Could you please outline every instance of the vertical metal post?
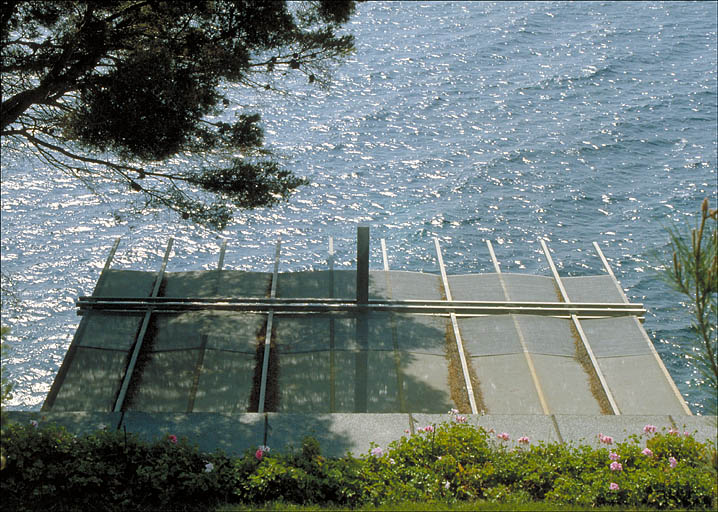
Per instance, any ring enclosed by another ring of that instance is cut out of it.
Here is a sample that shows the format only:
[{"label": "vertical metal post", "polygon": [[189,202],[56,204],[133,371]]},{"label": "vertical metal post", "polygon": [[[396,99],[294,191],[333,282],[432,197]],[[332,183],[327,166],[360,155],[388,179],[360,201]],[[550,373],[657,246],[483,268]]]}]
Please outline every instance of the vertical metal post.
[{"label": "vertical metal post", "polygon": [[[355,412],[367,412],[368,344],[368,320],[366,311],[359,311],[356,318],[356,340],[360,350],[355,355]],[[357,226],[357,260],[356,283],[356,300],[359,305],[368,305],[369,265],[369,226]]]},{"label": "vertical metal post", "polygon": [[[330,362],[330,380],[329,384],[330,388],[330,412],[336,412],[336,391],[335,387],[336,375],[335,335],[335,326],[334,315],[329,315],[329,340]],[[328,289],[330,298],[334,298],[334,261],[335,255],[334,248],[333,237],[329,237],[329,255],[328,259],[329,273],[329,282]]]},{"label": "vertical metal post", "polygon": [[357,226],[357,260],[356,283],[356,291],[357,303],[362,304],[368,304],[369,270],[369,226]]}]

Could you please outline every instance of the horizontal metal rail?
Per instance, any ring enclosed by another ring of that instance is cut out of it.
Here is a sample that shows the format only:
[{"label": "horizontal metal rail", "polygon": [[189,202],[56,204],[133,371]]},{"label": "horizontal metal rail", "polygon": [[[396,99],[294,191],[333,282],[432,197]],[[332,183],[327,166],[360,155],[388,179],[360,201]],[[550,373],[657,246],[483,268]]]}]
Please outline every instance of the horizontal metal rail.
[{"label": "horizontal metal rail", "polygon": [[384,301],[372,300],[366,305],[359,305],[354,301],[335,299],[311,300],[289,299],[204,299],[144,298],[140,299],[82,297],[76,302],[81,311],[90,310],[133,312],[151,309],[157,312],[175,312],[205,310],[222,311],[249,311],[264,312],[271,310],[275,312],[319,313],[330,312],[351,312],[361,309],[379,312],[445,314],[474,315],[515,313],[520,314],[552,315],[609,316],[618,316],[643,315],[645,311],[641,304],[587,303],[553,303],[465,301]]},{"label": "horizontal metal rail", "polygon": [[[146,303],[151,305],[195,303],[200,304],[263,304],[269,307],[280,307],[284,305],[301,304],[357,304],[353,299],[331,298],[278,298],[256,297],[112,297],[80,296],[75,304],[79,307],[91,307],[114,303]],[[503,301],[474,301],[422,300],[384,300],[370,299],[368,305],[422,305],[461,306],[505,306],[560,307],[566,309],[571,309],[575,307],[586,308],[592,308],[639,309],[645,312],[642,303],[574,302],[569,303],[561,302]]]}]

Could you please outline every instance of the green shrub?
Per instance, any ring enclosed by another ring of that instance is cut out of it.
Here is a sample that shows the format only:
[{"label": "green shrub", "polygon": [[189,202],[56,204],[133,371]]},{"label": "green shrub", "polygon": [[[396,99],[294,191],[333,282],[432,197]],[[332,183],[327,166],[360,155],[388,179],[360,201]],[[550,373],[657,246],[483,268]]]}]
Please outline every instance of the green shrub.
[{"label": "green shrub", "polygon": [[370,505],[381,506],[408,502],[423,503],[491,502],[516,506],[541,502],[559,507],[593,507],[607,505],[630,507],[713,509],[718,505],[714,448],[675,431],[653,433],[652,429],[608,448],[524,442],[513,446],[481,428],[455,422],[429,427],[414,435],[407,435],[383,448],[375,445],[362,457],[323,458],[317,440],[306,438],[300,449],[277,454],[264,447],[232,459],[221,453],[203,454],[186,441],[167,435],[154,442],[144,442],[133,435],[102,430],[85,436],[75,436],[51,425],[10,425],[2,430],[2,446],[8,460],[0,482],[4,509],[72,510],[101,509],[111,510],[212,509],[218,504],[240,503],[257,506],[278,501],[292,504],[355,507]]},{"label": "green shrub", "polygon": [[24,425],[11,424],[3,428],[2,443],[7,465],[2,471],[1,486],[4,506],[13,509],[52,510],[93,509],[117,510],[130,508],[153,510],[179,504],[189,510],[224,500],[228,489],[234,485],[232,466],[229,459],[222,454],[202,455],[185,441],[167,437],[155,443],[144,443],[134,435],[102,430],[90,435],[77,437],[56,426],[33,424]]}]

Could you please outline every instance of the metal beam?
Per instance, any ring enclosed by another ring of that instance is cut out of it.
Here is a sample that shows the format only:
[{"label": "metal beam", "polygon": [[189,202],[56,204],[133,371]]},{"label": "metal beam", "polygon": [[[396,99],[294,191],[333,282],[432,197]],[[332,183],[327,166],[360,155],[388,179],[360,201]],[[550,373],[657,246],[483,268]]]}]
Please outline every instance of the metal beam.
[{"label": "metal beam", "polygon": [[[170,305],[180,307],[185,304],[189,307],[207,305],[247,305],[252,304],[258,307],[274,308],[289,307],[293,305],[353,305],[355,301],[339,298],[278,298],[244,297],[141,297],[137,298],[129,297],[105,297],[81,296],[76,303],[77,307],[89,309],[101,309],[114,305],[145,307],[158,307],[164,305]],[[527,308],[531,309],[568,310],[608,310],[633,312],[638,311],[645,311],[642,303],[564,302],[500,301],[473,301],[421,300],[412,299],[406,300],[389,300],[373,299],[368,302],[368,306],[382,306],[386,305],[407,306],[424,306],[471,307],[481,308],[504,307],[515,309]]]},{"label": "metal beam", "polygon": [[[139,354],[141,350],[152,312],[152,308],[147,308],[139,333],[135,341],[133,351],[123,379],[123,382],[116,401],[113,412],[121,412],[123,407],[126,396],[134,371]],[[157,296],[161,285],[168,260],[173,244],[174,239],[170,237],[163,259],[161,267],[157,275],[151,296],[153,298]]]},{"label": "metal beam", "polygon": [[[188,401],[187,413],[193,412],[200,377],[201,377],[208,339],[207,334],[201,334],[201,343],[198,355],[197,363],[193,373],[192,386],[190,392],[190,397]],[[217,270],[217,278],[214,291],[215,295],[217,295],[219,291],[219,287],[226,249],[227,242],[225,239],[221,245]]]},{"label": "metal beam", "polygon": [[[335,412],[336,408],[335,375],[336,362],[335,351],[335,323],[332,317],[329,322],[329,339],[330,361],[330,412]],[[328,259],[329,273],[329,297],[334,298],[334,248],[333,237],[329,237],[329,246],[328,251],[329,255]]]},{"label": "metal beam", "polygon": [[[674,394],[678,400],[686,415],[693,415],[685,400],[681,394],[662,360],[637,317],[635,317],[634,321],[648,346],[664,376],[667,380]],[[613,281],[620,295],[623,299],[625,303],[628,303],[628,299],[619,283],[608,262],[598,245],[594,240],[593,245],[602,262],[604,268]]]},{"label": "metal beam", "polygon": [[[51,410],[71,365],[77,350],[80,341],[84,333],[89,317],[82,319],[73,338],[67,353],[58,371],[58,373],[44,402],[41,409],[43,411]],[[100,290],[101,284],[105,279],[115,255],[117,249],[120,242],[119,236],[115,241],[109,253],[102,271],[94,289],[93,296]]]},{"label": "metal beam", "polygon": [[267,300],[218,299],[178,300],[171,298],[157,298],[157,300],[112,298],[93,300],[82,298],[77,302],[81,313],[94,310],[120,312],[135,312],[153,309],[157,312],[175,312],[205,310],[238,311],[290,313],[356,312],[360,310],[407,313],[474,315],[505,314],[511,313],[556,316],[566,316],[572,314],[595,317],[608,317],[638,315],[646,312],[640,304],[605,304],[504,302],[458,301],[384,301],[372,300],[366,305],[359,305],[355,302],[342,299],[313,300],[309,299]]},{"label": "metal beam", "polygon": [[[266,391],[271,342],[271,336],[273,325],[274,309],[269,309],[267,319],[266,330],[264,344],[264,352],[260,388],[260,392],[258,408],[258,413],[263,413],[265,408]],[[276,295],[281,247],[281,238],[277,242],[275,250],[275,257],[272,280],[270,291],[270,299],[275,299]]]},{"label": "metal beam", "polygon": [[[464,351],[462,339],[459,328],[457,318],[455,312],[450,312],[450,318],[460,360],[466,388],[472,414],[478,414],[478,411]],[[435,246],[443,284],[444,291],[447,301],[454,301],[451,293],[447,275],[445,269],[440,244],[438,238],[434,238]]]},{"label": "metal beam", "polygon": [[428,301],[424,303],[417,301],[373,301],[366,305],[358,305],[353,301],[346,302],[341,299],[334,299],[321,302],[272,302],[248,301],[244,302],[226,301],[157,301],[135,300],[105,300],[93,302],[78,302],[81,312],[94,310],[120,312],[134,312],[152,309],[157,312],[175,312],[205,310],[266,312],[273,311],[277,313],[315,313],[371,311],[386,312],[436,314],[480,315],[499,314],[525,314],[555,316],[564,316],[575,314],[580,316],[603,317],[629,316],[643,313],[645,309],[634,305],[618,306],[584,305],[577,303],[556,303],[552,305],[545,305],[526,303],[508,303],[503,304],[481,303],[474,304],[450,301]]},{"label": "metal beam", "polygon": [[502,273],[501,272],[498,260],[496,257],[492,244],[490,240],[486,240],[486,242],[495,271],[498,274]]},{"label": "metal beam", "polygon": [[[591,363],[593,369],[601,385],[603,391],[610,405],[614,415],[619,415],[621,414],[606,380],[599,366],[588,339],[583,330],[579,320],[576,314],[572,314],[571,319]],[[542,238],[540,241],[543,251],[551,269],[554,279],[560,291],[563,300],[567,303],[571,302],[566,290],[562,282],[545,241]]]},{"label": "metal beam", "polygon": [[368,304],[369,272],[369,226],[357,226],[357,259],[356,282],[356,295],[357,303],[362,304]]},{"label": "metal beam", "polygon": [[[521,328],[516,317],[512,315],[512,320],[517,333],[524,357],[526,362],[539,399],[539,402],[545,415],[550,415],[550,410],[541,385],[530,353]],[[510,294],[502,275],[499,264],[492,247],[491,242],[487,240],[492,261],[500,282],[506,300],[510,302]]]},{"label": "metal beam", "polygon": [[385,239],[381,238],[380,241],[382,254],[383,266],[383,270],[387,272],[389,271],[389,266],[388,261],[386,244]]}]

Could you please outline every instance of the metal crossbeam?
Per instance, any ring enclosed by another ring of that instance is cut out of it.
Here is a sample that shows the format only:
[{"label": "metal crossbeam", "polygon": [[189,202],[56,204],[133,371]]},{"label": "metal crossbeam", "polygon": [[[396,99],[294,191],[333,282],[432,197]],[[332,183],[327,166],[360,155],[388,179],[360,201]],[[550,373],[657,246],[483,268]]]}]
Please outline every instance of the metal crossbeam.
[{"label": "metal crossbeam", "polygon": [[155,298],[112,298],[80,297],[77,303],[81,313],[90,310],[98,310],[110,312],[127,312],[144,311],[150,309],[156,312],[177,312],[203,310],[248,311],[255,312],[298,313],[354,312],[360,309],[378,312],[472,315],[505,314],[509,313],[558,316],[576,315],[594,317],[644,315],[645,310],[641,304],[609,303],[522,302],[508,301],[488,301],[404,300],[370,300],[367,305],[358,306],[356,302],[339,299],[281,299],[251,298],[187,298],[183,299],[159,297]]}]

